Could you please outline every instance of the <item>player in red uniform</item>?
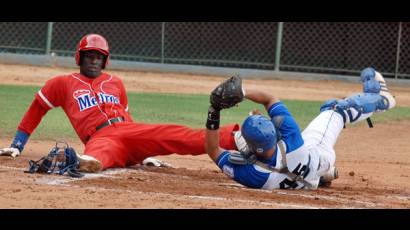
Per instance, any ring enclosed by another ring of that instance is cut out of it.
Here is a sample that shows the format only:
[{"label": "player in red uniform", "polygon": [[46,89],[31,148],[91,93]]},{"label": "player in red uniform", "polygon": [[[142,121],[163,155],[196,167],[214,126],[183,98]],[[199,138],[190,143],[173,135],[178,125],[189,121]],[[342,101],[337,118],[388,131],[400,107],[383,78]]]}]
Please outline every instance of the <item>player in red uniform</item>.
[{"label": "player in red uniform", "polygon": [[[97,172],[104,169],[115,167],[124,167],[142,162],[146,158],[158,155],[166,155],[175,153],[183,155],[196,155],[205,153],[205,129],[197,130],[185,126],[169,124],[152,124],[134,123],[128,111],[128,100],[124,85],[118,77],[102,72],[109,62],[109,47],[105,38],[97,34],[89,34],[82,38],[77,47],[75,59],[80,68],[80,73],[76,73],[54,77],[46,82],[44,86],[39,90],[17,129],[16,135],[10,147],[1,149],[1,152],[15,157],[21,154],[29,137],[48,110],[61,106],[68,117],[74,129],[85,146],[84,155],[79,156],[80,164],[80,171],[91,172]],[[239,129],[239,125],[230,125],[222,128],[220,136],[220,145],[227,149],[236,148],[232,133]]]}]

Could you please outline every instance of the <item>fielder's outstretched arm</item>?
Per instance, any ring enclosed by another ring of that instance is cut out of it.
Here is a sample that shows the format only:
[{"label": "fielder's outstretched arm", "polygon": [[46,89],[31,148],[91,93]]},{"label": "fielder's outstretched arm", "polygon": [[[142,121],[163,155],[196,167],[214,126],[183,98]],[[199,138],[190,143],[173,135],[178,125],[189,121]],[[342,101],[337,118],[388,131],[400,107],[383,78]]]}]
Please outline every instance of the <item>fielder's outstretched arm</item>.
[{"label": "fielder's outstretched arm", "polygon": [[247,89],[245,91],[245,98],[246,98],[256,103],[261,104],[268,110],[272,105],[280,101],[272,95],[268,93],[259,90]]},{"label": "fielder's outstretched arm", "polygon": [[219,147],[219,130],[211,130],[207,129],[206,132],[205,143],[206,141],[206,149],[207,153],[215,163],[219,156],[224,150],[223,149]]},{"label": "fielder's outstretched arm", "polygon": [[214,109],[211,105],[208,110],[208,114],[206,124],[205,146],[206,152],[215,163],[219,156],[219,155],[225,150],[219,147],[219,136],[220,114],[220,110]]}]

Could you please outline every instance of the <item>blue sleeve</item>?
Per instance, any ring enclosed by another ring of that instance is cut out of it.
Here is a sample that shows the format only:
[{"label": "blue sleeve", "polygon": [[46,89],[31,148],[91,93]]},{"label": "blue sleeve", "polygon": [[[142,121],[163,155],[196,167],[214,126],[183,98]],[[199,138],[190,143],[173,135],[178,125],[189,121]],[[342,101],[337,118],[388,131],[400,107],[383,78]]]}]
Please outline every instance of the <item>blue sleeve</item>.
[{"label": "blue sleeve", "polygon": [[252,164],[243,165],[239,165],[233,164],[228,161],[229,151],[225,151],[218,157],[217,162],[218,167],[222,170],[223,173],[237,182],[248,187],[253,188],[262,188],[268,179],[270,173],[258,171]]},{"label": "blue sleeve", "polygon": [[229,151],[227,150],[223,152],[218,156],[217,161],[216,161],[219,168],[222,169],[223,165],[225,165],[228,161]]},{"label": "blue sleeve", "polygon": [[268,110],[269,115],[271,118],[276,128],[280,134],[281,139],[286,143],[287,152],[291,152],[303,145],[304,142],[301,133],[300,129],[297,123],[291,114],[286,106],[281,102],[277,102],[271,106]]},{"label": "blue sleeve", "polygon": [[286,106],[281,102],[278,102],[274,104],[268,109],[268,113],[270,117],[271,118],[272,118],[276,116],[291,116],[291,115]]}]

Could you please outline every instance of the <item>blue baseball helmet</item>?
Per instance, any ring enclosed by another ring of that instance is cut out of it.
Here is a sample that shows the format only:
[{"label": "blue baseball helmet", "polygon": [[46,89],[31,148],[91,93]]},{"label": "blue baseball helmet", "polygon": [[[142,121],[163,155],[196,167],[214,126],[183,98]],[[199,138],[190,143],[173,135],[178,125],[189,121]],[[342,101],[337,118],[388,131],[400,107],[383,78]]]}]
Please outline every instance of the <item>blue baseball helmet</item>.
[{"label": "blue baseball helmet", "polygon": [[275,128],[273,124],[270,120],[265,117],[261,115],[252,115],[245,119],[243,123],[241,128],[241,132],[249,147],[252,152],[259,153],[261,154],[275,146],[277,142],[277,136]]}]

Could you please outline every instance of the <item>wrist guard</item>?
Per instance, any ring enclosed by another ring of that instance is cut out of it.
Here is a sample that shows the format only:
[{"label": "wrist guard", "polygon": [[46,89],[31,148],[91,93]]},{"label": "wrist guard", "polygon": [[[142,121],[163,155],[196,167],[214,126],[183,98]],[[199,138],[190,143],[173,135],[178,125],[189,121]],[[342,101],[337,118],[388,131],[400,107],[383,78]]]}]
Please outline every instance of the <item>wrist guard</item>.
[{"label": "wrist guard", "polygon": [[219,129],[220,123],[220,110],[216,110],[211,105],[208,109],[208,113],[206,125],[206,128],[210,130],[215,130]]},{"label": "wrist guard", "polygon": [[20,153],[23,151],[24,147],[28,140],[29,136],[30,135],[22,131],[18,130],[17,131],[15,137],[10,147],[19,149]]}]

